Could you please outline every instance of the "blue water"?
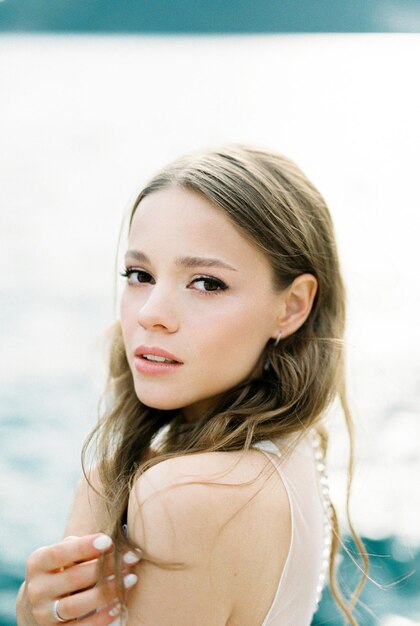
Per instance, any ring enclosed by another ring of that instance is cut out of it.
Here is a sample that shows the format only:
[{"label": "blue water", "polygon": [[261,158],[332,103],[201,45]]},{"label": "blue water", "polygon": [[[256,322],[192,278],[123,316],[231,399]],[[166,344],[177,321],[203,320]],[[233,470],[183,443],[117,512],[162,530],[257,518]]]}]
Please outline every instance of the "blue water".
[{"label": "blue water", "polygon": [[21,31],[61,32],[190,33],[210,33],[337,32],[418,32],[420,20],[419,3],[390,2],[386,0],[353,0],[344,4],[328,0],[317,3],[315,9],[311,0],[296,0],[292,2],[277,2],[273,0],[259,0],[258,4],[250,0],[230,0],[229,4],[221,0],[214,0],[210,3],[203,0],[193,3],[189,0],[178,0],[175,9],[172,0],[156,0],[152,3],[104,3],[99,0],[90,0],[89,7],[81,0],[55,5],[37,0],[20,0],[19,4],[8,1],[0,5],[0,30]]},{"label": "blue water", "polygon": [[[416,619],[420,618],[420,547],[415,547],[404,544],[397,536],[392,536],[379,540],[374,540],[366,537],[362,537],[370,557],[370,567],[369,576],[375,581],[376,585],[368,580],[360,597],[360,603],[355,613],[361,626],[379,626],[384,623],[384,619],[392,615]],[[336,626],[341,626],[342,622],[339,612],[328,589],[324,592],[321,604],[313,622],[313,626],[329,625]],[[342,550],[343,559],[338,569],[338,579],[342,585],[351,590],[355,588],[359,577],[358,571],[352,562]],[[352,552],[356,552],[354,544],[349,538],[345,538],[346,547]]]}]

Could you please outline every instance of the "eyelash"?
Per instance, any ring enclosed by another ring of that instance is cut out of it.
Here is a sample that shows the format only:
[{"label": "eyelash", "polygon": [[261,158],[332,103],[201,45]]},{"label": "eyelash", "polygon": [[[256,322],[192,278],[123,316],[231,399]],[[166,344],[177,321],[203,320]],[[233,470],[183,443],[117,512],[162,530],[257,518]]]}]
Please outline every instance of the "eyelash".
[{"label": "eyelash", "polygon": [[[202,281],[210,283],[214,286],[220,287],[218,289],[208,291],[202,290],[197,290],[201,293],[205,295],[217,295],[224,291],[228,288],[227,285],[218,279],[208,276],[204,275],[198,277],[193,280],[191,284]],[[124,272],[120,272],[120,275],[128,280],[133,274],[135,274],[152,277],[151,275],[143,270],[138,269],[131,267],[127,267]]]}]

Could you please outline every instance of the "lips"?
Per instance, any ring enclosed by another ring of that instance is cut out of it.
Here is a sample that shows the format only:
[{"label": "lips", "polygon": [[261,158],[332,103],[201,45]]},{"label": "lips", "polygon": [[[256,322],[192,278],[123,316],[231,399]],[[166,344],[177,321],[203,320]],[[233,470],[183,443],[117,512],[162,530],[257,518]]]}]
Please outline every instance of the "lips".
[{"label": "lips", "polygon": [[[161,348],[154,346],[146,346],[142,345],[135,350],[133,364],[135,369],[143,376],[157,376],[166,375],[171,376],[182,367],[183,363],[178,357]],[[146,358],[144,355],[152,355],[156,357],[168,359],[168,361],[157,361]]]},{"label": "lips", "polygon": [[[162,357],[169,360],[174,361],[179,364],[183,363],[178,357],[159,347],[155,346],[149,346],[141,345],[136,348],[134,355],[136,357],[144,357],[144,355],[153,355],[158,357]],[[155,361],[150,361],[151,363]]]}]

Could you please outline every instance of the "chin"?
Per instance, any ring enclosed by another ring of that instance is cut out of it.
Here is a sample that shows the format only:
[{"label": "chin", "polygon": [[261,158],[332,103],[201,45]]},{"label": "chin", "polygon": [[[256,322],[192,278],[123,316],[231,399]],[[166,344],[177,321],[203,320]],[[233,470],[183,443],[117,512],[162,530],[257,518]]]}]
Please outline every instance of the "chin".
[{"label": "chin", "polygon": [[174,410],[182,408],[184,406],[180,399],[169,397],[165,398],[160,394],[157,398],[155,394],[149,394],[142,392],[136,390],[136,394],[140,402],[144,405],[150,408],[161,410]]}]

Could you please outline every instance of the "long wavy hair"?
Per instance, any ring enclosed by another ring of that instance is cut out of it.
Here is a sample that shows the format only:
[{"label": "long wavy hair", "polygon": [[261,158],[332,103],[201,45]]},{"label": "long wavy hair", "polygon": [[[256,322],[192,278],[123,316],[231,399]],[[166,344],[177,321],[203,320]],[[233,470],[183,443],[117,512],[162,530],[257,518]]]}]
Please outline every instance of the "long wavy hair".
[{"label": "long wavy hair", "polygon": [[[274,285],[280,289],[287,288],[299,274],[309,273],[317,278],[318,287],[310,314],[300,328],[276,345],[270,339],[261,356],[260,376],[243,382],[231,389],[195,423],[187,423],[179,410],[159,410],[145,406],[136,395],[132,376],[126,356],[119,322],[115,323],[109,334],[109,375],[98,424],[86,441],[83,452],[84,468],[88,448],[92,442],[96,443],[99,482],[112,524],[104,530],[114,539],[117,578],[122,604],[124,600],[120,555],[122,549],[133,545],[121,530],[133,481],[149,467],[172,457],[206,451],[247,451],[255,442],[296,434],[298,440],[312,427],[321,435],[324,456],[327,452],[328,434],[324,425],[326,412],[337,396],[342,406],[350,442],[347,488],[346,513],[349,527],[363,562],[362,576],[350,600],[342,594],[336,579],[336,558],[340,544],[348,551],[341,539],[336,510],[332,507],[333,542],[331,548],[329,574],[330,590],[336,602],[352,626],[358,626],[353,613],[355,604],[367,577],[368,560],[364,546],[354,529],[350,518],[349,503],[353,473],[354,446],[353,423],[346,395],[344,337],[346,300],[331,216],[323,197],[295,164],[284,156],[264,149],[238,145],[191,154],[175,161],[156,174],[136,197],[129,219],[129,226],[142,199],[158,190],[175,186],[198,193],[223,212],[241,233],[266,255],[272,267]],[[159,453],[151,458],[150,451],[154,438],[165,425],[167,433]],[[143,553],[143,557],[156,562],[153,556]],[[159,563],[163,567],[174,567],[178,565]]]}]

